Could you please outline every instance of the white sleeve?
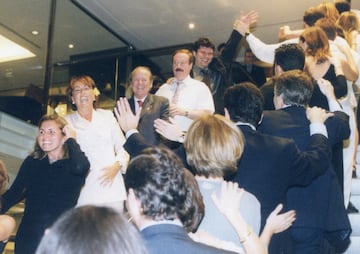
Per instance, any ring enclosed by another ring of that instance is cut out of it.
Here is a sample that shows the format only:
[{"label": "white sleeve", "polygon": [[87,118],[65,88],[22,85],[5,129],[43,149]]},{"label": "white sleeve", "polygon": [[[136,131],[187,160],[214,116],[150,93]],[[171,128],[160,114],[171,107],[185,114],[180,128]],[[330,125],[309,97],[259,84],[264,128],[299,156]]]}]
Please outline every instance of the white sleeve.
[{"label": "white sleeve", "polygon": [[266,63],[273,64],[274,61],[275,51],[278,47],[284,44],[297,43],[298,43],[298,38],[297,38],[286,40],[280,43],[272,44],[267,44],[263,42],[252,34],[249,34],[246,38],[247,41],[252,51],[257,58]]}]

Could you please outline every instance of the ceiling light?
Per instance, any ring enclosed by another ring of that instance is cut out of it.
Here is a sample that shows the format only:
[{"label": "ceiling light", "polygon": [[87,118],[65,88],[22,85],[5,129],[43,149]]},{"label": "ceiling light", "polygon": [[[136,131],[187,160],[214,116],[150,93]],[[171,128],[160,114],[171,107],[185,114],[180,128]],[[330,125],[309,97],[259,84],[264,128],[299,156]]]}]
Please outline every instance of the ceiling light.
[{"label": "ceiling light", "polygon": [[73,44],[69,44],[68,47],[69,48],[71,49],[75,47],[74,46]]},{"label": "ceiling light", "polygon": [[191,28],[191,30],[195,28],[195,24],[193,23],[189,23],[188,26],[190,30]]},{"label": "ceiling light", "polygon": [[0,63],[5,62],[23,59],[33,57],[37,56],[25,48],[21,46],[1,35],[0,36]]},{"label": "ceiling light", "polygon": [[38,35],[40,33],[38,31],[34,30],[31,32],[33,35]]}]

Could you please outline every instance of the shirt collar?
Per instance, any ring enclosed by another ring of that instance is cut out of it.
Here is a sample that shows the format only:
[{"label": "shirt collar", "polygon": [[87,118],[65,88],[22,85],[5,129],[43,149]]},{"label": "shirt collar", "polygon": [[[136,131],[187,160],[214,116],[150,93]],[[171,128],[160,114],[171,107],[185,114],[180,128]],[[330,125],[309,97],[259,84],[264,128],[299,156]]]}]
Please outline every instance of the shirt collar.
[{"label": "shirt collar", "polygon": [[252,124],[239,121],[235,123],[235,125],[240,126],[249,126],[252,130],[256,131],[256,129]]}]

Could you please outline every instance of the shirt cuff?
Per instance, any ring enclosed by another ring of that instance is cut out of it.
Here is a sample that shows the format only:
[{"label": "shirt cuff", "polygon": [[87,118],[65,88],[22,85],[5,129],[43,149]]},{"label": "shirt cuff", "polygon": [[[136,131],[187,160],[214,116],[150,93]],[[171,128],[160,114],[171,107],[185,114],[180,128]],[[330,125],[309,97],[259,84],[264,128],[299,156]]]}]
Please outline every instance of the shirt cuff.
[{"label": "shirt cuff", "polygon": [[138,133],[138,130],[136,129],[132,129],[128,131],[125,133],[126,140],[127,139],[132,135],[135,133]]},{"label": "shirt cuff", "polygon": [[326,137],[328,137],[328,135],[326,127],[323,123],[311,123],[310,126],[310,135],[319,134],[321,134],[325,136]]},{"label": "shirt cuff", "polygon": [[343,111],[338,101],[333,99],[334,100],[329,100],[328,103],[330,112],[341,111]]}]

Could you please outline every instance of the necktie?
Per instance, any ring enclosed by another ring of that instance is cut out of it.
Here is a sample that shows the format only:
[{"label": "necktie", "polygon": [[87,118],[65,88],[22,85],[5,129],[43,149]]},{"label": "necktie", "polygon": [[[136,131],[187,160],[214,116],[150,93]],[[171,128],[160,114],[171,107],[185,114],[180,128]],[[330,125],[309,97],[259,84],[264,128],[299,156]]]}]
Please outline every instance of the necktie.
[{"label": "necktie", "polygon": [[143,101],[139,100],[137,101],[140,108],[141,107],[143,106]]},{"label": "necktie", "polygon": [[177,104],[178,102],[179,97],[181,88],[181,82],[176,82],[176,88],[173,96],[171,100],[171,101],[173,104]]}]

